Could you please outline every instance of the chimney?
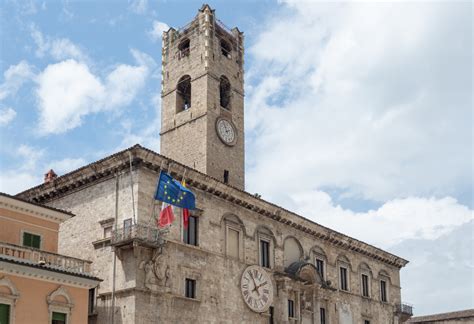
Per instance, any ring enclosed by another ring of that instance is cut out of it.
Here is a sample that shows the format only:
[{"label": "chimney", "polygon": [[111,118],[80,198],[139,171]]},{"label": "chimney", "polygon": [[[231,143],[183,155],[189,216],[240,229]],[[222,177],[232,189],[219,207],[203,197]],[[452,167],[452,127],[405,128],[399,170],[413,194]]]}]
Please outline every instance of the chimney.
[{"label": "chimney", "polygon": [[44,183],[47,183],[57,178],[58,177],[56,173],[55,173],[53,169],[50,169],[44,176]]}]

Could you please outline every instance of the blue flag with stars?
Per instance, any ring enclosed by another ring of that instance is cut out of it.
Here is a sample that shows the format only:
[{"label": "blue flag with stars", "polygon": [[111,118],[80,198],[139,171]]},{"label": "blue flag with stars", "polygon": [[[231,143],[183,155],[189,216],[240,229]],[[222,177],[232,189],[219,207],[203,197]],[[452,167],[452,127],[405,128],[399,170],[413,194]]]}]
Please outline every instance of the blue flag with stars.
[{"label": "blue flag with stars", "polygon": [[186,208],[191,210],[195,209],[195,197],[194,193],[184,186],[178,181],[173,178],[165,172],[161,171],[160,176],[158,182],[156,194],[154,199],[162,201],[181,208]]}]

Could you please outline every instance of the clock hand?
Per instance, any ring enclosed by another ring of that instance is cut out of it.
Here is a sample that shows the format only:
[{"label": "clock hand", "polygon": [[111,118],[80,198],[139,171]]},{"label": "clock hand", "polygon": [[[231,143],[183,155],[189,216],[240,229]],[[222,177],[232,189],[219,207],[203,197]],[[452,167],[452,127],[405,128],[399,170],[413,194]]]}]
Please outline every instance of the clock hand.
[{"label": "clock hand", "polygon": [[259,296],[260,294],[257,288],[257,285],[253,276],[250,271],[250,277],[251,277],[254,284],[254,289],[251,291],[256,291]]}]

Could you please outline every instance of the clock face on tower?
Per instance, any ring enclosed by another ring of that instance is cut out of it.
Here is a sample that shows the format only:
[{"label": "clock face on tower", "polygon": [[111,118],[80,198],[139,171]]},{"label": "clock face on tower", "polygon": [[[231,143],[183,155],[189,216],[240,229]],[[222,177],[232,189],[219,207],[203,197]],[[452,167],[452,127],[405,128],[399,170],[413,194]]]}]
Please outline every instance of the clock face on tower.
[{"label": "clock face on tower", "polygon": [[237,136],[235,128],[231,121],[227,119],[223,118],[219,118],[216,122],[216,130],[219,137],[223,143],[230,146],[235,145],[237,138]]},{"label": "clock face on tower", "polygon": [[249,308],[256,312],[265,312],[271,305],[273,301],[273,286],[270,275],[268,274],[266,270],[261,267],[256,265],[253,265],[246,268],[243,273],[241,279],[241,290],[243,298]]}]

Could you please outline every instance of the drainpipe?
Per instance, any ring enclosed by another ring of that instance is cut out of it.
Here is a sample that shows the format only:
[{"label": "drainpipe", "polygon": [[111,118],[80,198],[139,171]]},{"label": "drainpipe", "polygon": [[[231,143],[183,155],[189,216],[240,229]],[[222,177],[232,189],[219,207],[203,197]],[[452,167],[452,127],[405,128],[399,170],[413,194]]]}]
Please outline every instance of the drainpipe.
[{"label": "drainpipe", "polygon": [[[115,324],[114,318],[115,316],[115,295],[116,273],[116,260],[117,256],[116,251],[116,247],[114,247],[113,265],[112,292],[111,297],[112,301],[112,305],[111,324]],[[117,233],[118,215],[119,192],[119,176],[120,175],[116,174],[115,196],[115,222],[114,220],[115,233]]]}]

